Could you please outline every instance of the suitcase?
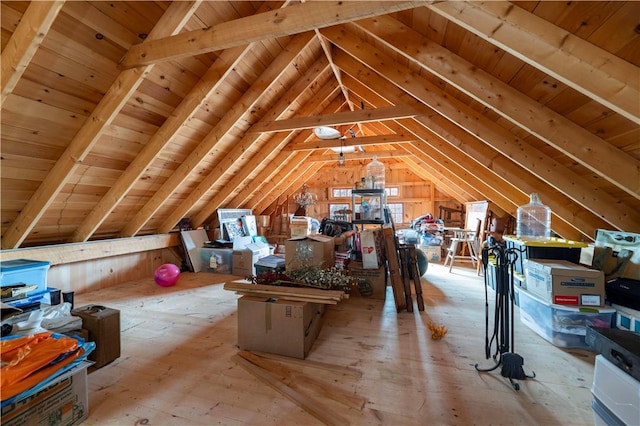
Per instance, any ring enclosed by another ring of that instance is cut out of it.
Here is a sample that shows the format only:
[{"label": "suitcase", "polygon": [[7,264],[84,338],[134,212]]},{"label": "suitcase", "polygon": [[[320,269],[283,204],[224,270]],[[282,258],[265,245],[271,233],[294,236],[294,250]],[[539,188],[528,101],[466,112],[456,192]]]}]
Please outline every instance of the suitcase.
[{"label": "suitcase", "polygon": [[636,310],[640,310],[640,281],[626,278],[619,278],[606,283],[605,286],[606,297],[609,303],[618,305]]},{"label": "suitcase", "polygon": [[637,380],[640,380],[640,334],[630,331],[612,328],[607,328],[588,326],[586,332],[585,340],[587,344],[613,364]]},{"label": "suitcase", "polygon": [[72,315],[81,317],[83,322],[83,328],[89,331],[89,341],[95,342],[96,346],[95,350],[89,354],[88,359],[95,362],[93,367],[99,368],[111,362],[120,356],[120,311],[118,310],[98,305],[86,305],[73,310]]}]

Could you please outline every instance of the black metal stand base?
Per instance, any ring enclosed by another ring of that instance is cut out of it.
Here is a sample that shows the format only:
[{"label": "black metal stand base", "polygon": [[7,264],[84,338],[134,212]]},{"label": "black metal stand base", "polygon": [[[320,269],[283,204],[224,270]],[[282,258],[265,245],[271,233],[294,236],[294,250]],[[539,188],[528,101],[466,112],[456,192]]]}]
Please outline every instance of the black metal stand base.
[{"label": "black metal stand base", "polygon": [[[536,377],[536,373],[532,371],[530,375],[525,373],[522,366],[522,357],[514,353],[507,352],[500,355],[499,360],[494,359],[496,362],[494,366],[486,368],[479,367],[479,364],[475,364],[475,369],[479,372],[491,372],[501,367],[501,375],[507,378],[514,390],[519,391],[520,389],[520,384],[513,379],[521,380],[532,379]],[[507,364],[503,359],[503,355],[510,359]]]}]

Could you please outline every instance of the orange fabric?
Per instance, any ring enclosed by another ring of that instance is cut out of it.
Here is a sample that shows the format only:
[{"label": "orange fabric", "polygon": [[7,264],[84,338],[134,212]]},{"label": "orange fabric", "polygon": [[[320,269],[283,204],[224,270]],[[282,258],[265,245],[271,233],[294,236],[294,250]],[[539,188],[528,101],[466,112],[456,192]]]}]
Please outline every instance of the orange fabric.
[{"label": "orange fabric", "polygon": [[43,368],[32,374],[26,378],[18,382],[8,386],[4,386],[0,387],[0,400],[4,401],[34,386],[35,386],[55,372],[77,359],[85,353],[84,348],[80,347],[72,354],[71,354],[61,361],[45,368]]},{"label": "orange fabric", "polygon": [[4,360],[5,355],[9,354],[11,351],[16,350],[31,343],[50,337],[52,333],[50,332],[44,332],[31,335],[27,335],[16,338],[1,340],[0,343],[0,354],[3,360]]},{"label": "orange fabric", "polygon": [[7,353],[2,352],[2,367],[0,370],[0,387],[10,386],[19,382],[47,365],[63,354],[71,352],[78,348],[78,342],[75,338],[65,337],[55,338],[50,335],[46,337],[36,335],[36,338],[21,346],[17,346]]}]

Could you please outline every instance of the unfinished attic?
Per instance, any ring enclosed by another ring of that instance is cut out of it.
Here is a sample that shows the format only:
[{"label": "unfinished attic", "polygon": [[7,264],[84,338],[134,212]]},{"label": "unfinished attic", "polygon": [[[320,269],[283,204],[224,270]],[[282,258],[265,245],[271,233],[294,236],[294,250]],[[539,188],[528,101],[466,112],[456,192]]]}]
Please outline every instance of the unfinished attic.
[{"label": "unfinished attic", "polygon": [[[269,424],[466,424],[470,423],[583,424],[593,420],[591,384],[596,382],[597,352],[584,343],[551,342],[519,320],[522,298],[513,306],[510,324],[528,372],[533,365],[538,377],[522,381],[520,393],[498,374],[479,374],[473,363],[484,362],[488,302],[500,300],[502,283],[512,290],[502,302],[513,304],[514,281],[494,280],[486,248],[518,244],[521,208],[537,198],[550,215],[545,231],[555,253],[571,254],[571,263],[610,278],[640,280],[640,5],[634,1],[442,1],[2,1],[0,7],[2,30],[0,184],[1,249],[3,301],[12,302],[14,285],[26,285],[21,261],[36,264],[43,299],[2,321],[20,335],[17,322],[54,306],[97,307],[98,324],[111,323],[107,336],[85,335],[94,366],[79,369],[88,392],[83,410],[72,411],[73,421],[89,424]],[[291,237],[314,238],[332,265],[344,266],[351,278],[377,270],[383,279],[374,297],[358,288],[348,298],[322,303],[321,324],[299,361],[266,358],[242,349],[242,324],[258,323],[241,313],[241,300],[264,296],[314,306],[312,292],[295,296],[236,289],[238,282],[257,276],[255,256],[283,258],[303,251]],[[578,299],[606,309],[600,319],[616,330],[625,311],[634,325],[636,311],[612,308],[602,287],[600,299]],[[234,251],[254,251],[246,261],[249,273],[233,273]],[[163,287],[157,273],[169,264],[177,270],[174,281]],[[367,240],[375,249],[375,265],[369,268],[362,244]],[[220,258],[199,258],[201,250],[226,250]],[[372,162],[383,165],[378,181],[369,180]],[[527,284],[523,266],[509,275]],[[20,420],[6,412],[4,394],[2,423]],[[331,386],[317,380],[336,375]]]}]

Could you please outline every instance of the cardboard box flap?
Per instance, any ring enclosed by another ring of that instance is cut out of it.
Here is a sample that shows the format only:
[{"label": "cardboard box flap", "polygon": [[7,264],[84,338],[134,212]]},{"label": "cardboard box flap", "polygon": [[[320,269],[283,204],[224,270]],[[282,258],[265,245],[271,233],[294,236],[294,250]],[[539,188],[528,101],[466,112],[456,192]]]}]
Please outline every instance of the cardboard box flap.
[{"label": "cardboard box flap", "polygon": [[604,272],[595,269],[591,269],[586,267],[563,260],[543,259],[527,259],[527,266],[536,269],[541,269],[550,274],[558,276],[569,276],[576,277],[595,278],[600,277]]},{"label": "cardboard box flap", "polygon": [[311,240],[321,242],[326,242],[333,241],[333,237],[320,234],[313,234],[311,235],[303,236],[290,238],[289,240],[292,241],[300,241],[308,239]]}]

